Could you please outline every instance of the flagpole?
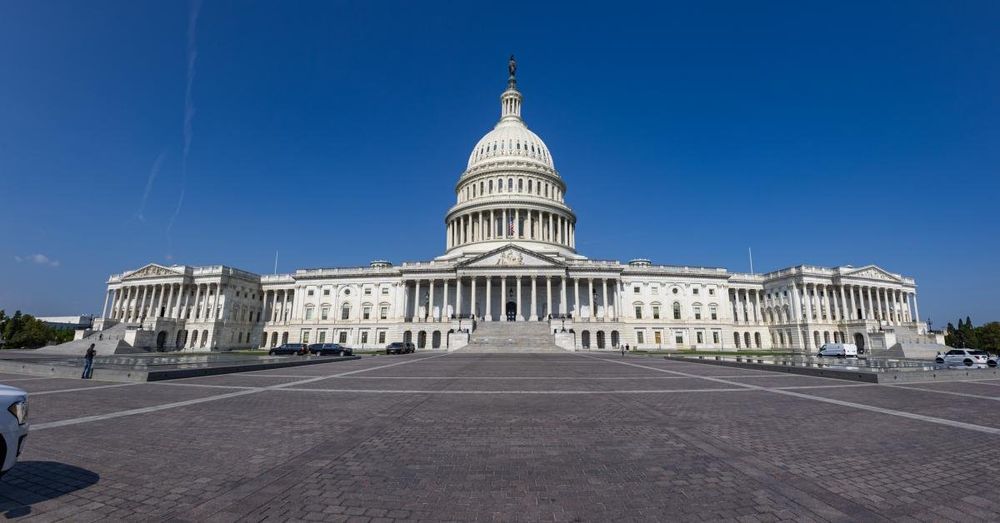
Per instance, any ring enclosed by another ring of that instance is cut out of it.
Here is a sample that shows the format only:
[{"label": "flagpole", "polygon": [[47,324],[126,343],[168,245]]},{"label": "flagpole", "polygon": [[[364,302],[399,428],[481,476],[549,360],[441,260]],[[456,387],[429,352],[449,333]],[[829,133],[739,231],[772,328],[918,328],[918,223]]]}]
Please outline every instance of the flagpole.
[{"label": "flagpole", "polygon": [[278,250],[275,251],[274,270],[274,274],[277,274],[278,254]]},{"label": "flagpole", "polygon": [[754,275],[753,261],[752,254],[752,250],[749,246],[748,249],[749,257],[750,269],[751,275]]}]

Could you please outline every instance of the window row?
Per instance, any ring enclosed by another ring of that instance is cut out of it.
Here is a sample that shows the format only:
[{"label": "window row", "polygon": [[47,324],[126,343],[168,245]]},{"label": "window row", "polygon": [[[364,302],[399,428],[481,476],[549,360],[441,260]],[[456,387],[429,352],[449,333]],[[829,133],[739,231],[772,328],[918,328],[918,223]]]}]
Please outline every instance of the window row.
[{"label": "window row", "polygon": [[513,193],[535,195],[562,201],[562,194],[560,189],[557,185],[544,182],[540,179],[517,177],[499,177],[466,184],[459,194],[459,202],[467,201],[472,198],[488,195],[506,193]]},{"label": "window row", "polygon": [[[700,304],[694,304],[691,308],[691,317],[696,320],[700,320],[705,319],[706,309]],[[672,319],[677,320],[685,319],[682,313],[682,305],[678,302],[674,302],[670,308]],[[642,302],[637,302],[633,303],[634,319],[644,319],[646,307]],[[718,305],[713,303],[707,306],[707,318],[713,320],[719,320],[718,309]],[[655,320],[661,319],[661,304],[657,303],[650,304],[651,318]]]}]

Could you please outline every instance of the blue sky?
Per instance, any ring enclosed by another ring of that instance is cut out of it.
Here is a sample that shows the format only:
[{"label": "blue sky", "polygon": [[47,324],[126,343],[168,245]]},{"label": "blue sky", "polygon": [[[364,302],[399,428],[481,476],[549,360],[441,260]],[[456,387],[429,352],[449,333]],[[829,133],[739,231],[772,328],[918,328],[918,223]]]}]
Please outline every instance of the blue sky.
[{"label": "blue sky", "polygon": [[752,246],[758,272],[794,265],[876,264],[918,279],[921,315],[938,325],[968,313],[977,323],[1000,319],[999,220],[995,202],[1000,193],[1000,2],[850,2],[530,3],[499,8],[494,4],[463,2],[207,2],[198,8],[181,1],[7,2],[0,6],[0,215],[6,230],[0,246],[0,308],[43,314],[100,313],[106,276],[148,263],[224,264],[267,274],[279,250],[279,272],[305,267],[361,265],[376,257],[399,261],[431,258],[444,252],[444,216],[471,147],[496,122],[508,54],[517,54],[526,123],[546,141],[568,187],[567,200],[578,214],[578,250],[598,259],[651,258],[655,263],[708,265],[748,271],[747,246]]}]

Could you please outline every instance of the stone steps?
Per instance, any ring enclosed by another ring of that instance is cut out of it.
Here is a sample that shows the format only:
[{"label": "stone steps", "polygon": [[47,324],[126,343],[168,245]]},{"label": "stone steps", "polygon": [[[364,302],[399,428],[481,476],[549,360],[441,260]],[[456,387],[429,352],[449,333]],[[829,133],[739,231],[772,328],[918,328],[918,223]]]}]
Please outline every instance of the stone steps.
[{"label": "stone steps", "polygon": [[479,322],[475,331],[473,332],[468,346],[464,348],[462,352],[490,353],[567,352],[555,345],[553,335],[547,322]]}]

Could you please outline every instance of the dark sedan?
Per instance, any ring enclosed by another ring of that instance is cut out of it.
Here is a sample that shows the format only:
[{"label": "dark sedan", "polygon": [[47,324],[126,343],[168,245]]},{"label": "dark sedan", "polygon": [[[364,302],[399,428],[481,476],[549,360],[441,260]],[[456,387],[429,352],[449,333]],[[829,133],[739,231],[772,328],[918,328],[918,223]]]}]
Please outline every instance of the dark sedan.
[{"label": "dark sedan", "polygon": [[389,344],[386,348],[386,355],[396,354],[400,354],[411,353],[415,351],[415,347],[413,343],[407,342],[394,342]]},{"label": "dark sedan", "polygon": [[349,356],[353,355],[353,350],[335,343],[324,343],[320,344],[315,344],[309,345],[309,351],[311,354],[323,356]]},{"label": "dark sedan", "polygon": [[308,349],[305,344],[299,343],[286,343],[274,348],[269,351],[269,355],[304,355],[308,353]]}]

